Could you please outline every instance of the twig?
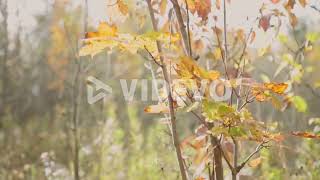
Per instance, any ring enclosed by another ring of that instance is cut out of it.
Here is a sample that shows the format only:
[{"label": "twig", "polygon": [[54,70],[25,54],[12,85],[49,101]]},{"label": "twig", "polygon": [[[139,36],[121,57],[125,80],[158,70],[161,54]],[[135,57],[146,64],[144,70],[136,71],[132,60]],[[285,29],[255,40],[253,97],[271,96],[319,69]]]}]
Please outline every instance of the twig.
[{"label": "twig", "polygon": [[[223,12],[224,16],[224,23],[223,21],[224,29],[224,45],[225,51],[224,62],[225,67],[228,59],[228,53],[227,38],[227,24],[226,9],[226,0],[224,0],[224,12],[223,10],[224,14]],[[229,77],[226,71],[227,78],[229,81]],[[227,69],[227,67],[224,68]]]},{"label": "twig", "polygon": [[190,26],[190,21],[189,12],[189,8],[187,0],[185,0],[186,5],[187,17],[187,30],[188,36],[189,50],[189,54],[191,58],[192,56],[192,48],[191,41]]},{"label": "twig", "polygon": [[148,47],[144,46],[145,49],[148,53],[154,62],[155,63],[160,67],[162,67],[162,63],[161,65],[152,54],[147,48]]},{"label": "twig", "polygon": [[171,0],[171,1],[173,5],[174,10],[178,21],[179,27],[182,37],[184,44],[185,49],[187,53],[186,54],[191,57],[191,56],[190,52],[187,51],[191,48],[189,48],[188,37],[188,33],[187,35],[186,29],[182,15],[180,7],[177,0]]},{"label": "twig", "polygon": [[319,13],[320,13],[320,9],[313,5],[311,6],[310,7]]},{"label": "twig", "polygon": [[236,170],[238,174],[239,171],[240,173],[240,171],[249,161],[253,156],[259,152],[262,148],[267,147],[264,145],[268,143],[268,141],[264,141],[262,142],[256,147],[255,151],[250,154],[241,164],[242,165],[237,166]]},{"label": "twig", "polygon": [[225,52],[223,50],[221,42],[219,36],[218,31],[217,29],[219,28],[215,27],[214,32],[215,32],[218,43],[218,46],[220,50],[220,55],[221,53],[224,68],[225,72],[225,76],[229,79],[228,77],[229,77],[227,69],[227,67],[225,59]]}]

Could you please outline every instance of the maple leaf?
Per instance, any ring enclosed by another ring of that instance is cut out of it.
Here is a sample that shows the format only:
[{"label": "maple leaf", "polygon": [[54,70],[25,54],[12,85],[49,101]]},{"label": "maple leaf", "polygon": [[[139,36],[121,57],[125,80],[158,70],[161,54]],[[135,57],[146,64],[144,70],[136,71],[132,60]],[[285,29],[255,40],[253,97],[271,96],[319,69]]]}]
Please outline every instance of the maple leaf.
[{"label": "maple leaf", "polygon": [[283,94],[284,93],[288,86],[288,84],[284,83],[264,83],[264,87],[266,87],[266,89],[270,90],[275,93],[279,94]]},{"label": "maple leaf", "polygon": [[260,102],[263,102],[268,100],[269,98],[264,92],[262,88],[259,86],[255,86],[253,87],[252,88],[252,93],[254,97],[255,95],[255,99]]},{"label": "maple leaf", "polygon": [[307,0],[299,0],[299,4],[300,3],[302,7],[305,7],[307,3]]},{"label": "maple leaf", "polygon": [[215,80],[219,78],[220,77],[220,73],[217,71],[207,71],[195,63],[197,62],[188,57],[182,57],[177,65],[177,70],[176,68],[177,73],[181,78],[186,79],[204,79]]},{"label": "maple leaf", "polygon": [[169,109],[167,105],[163,104],[160,104],[156,105],[151,105],[144,108],[144,112],[153,114],[164,113],[169,113]]},{"label": "maple leaf", "polygon": [[295,132],[291,132],[292,135],[305,138],[309,138],[316,139],[314,138],[320,139],[320,135],[317,135],[313,133],[308,132],[304,132],[296,131]]},{"label": "maple leaf", "polygon": [[211,0],[195,0],[195,9],[199,16],[204,20],[206,20],[208,17],[208,15],[211,11]]},{"label": "maple leaf", "polygon": [[298,20],[295,14],[290,12],[289,15],[289,20],[292,27],[294,27],[298,24]]},{"label": "maple leaf", "polygon": [[127,5],[122,1],[124,0],[117,0],[118,10],[119,8],[120,13],[124,15],[128,15],[129,10]]},{"label": "maple leaf", "polygon": [[148,47],[148,50],[153,53],[156,51],[156,41],[159,41],[163,43],[164,47],[166,47],[170,44],[171,49],[175,49],[174,42],[178,41],[180,38],[179,34],[164,33],[158,32],[149,32],[144,34],[138,35],[134,35],[122,33],[118,33],[116,25],[110,25],[105,22],[101,22],[98,27],[98,30],[94,32],[90,32],[86,33],[84,41],[85,46],[81,48],[79,52],[79,56],[85,56],[89,55],[93,56],[97,54],[103,50],[107,48],[111,49],[117,47],[123,51],[127,51],[133,54],[137,53],[138,49],[145,49],[145,47]]},{"label": "maple leaf", "polygon": [[116,37],[117,35],[117,29],[116,25],[109,25],[109,24],[105,22],[101,22],[98,27],[98,31],[94,32],[87,32],[85,36],[86,39],[96,38],[109,37]]},{"label": "maple leaf", "polygon": [[270,21],[271,17],[270,15],[265,15],[267,16],[262,16],[259,21],[259,27],[261,27],[265,32],[269,29],[270,25]]},{"label": "maple leaf", "polygon": [[288,0],[288,1],[284,6],[287,11],[291,11],[293,9],[296,2],[295,0]]}]

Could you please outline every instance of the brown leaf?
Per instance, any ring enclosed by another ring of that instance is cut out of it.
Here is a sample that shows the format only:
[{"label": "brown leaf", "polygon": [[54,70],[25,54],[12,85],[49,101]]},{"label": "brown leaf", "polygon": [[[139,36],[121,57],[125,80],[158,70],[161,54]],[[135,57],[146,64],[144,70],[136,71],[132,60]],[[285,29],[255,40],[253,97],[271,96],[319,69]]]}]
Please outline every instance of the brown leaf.
[{"label": "brown leaf", "polygon": [[302,7],[305,7],[307,3],[307,0],[299,0],[299,4],[300,3]]},{"label": "brown leaf", "polygon": [[252,90],[251,88],[253,96],[255,96],[255,99],[260,102],[263,102],[268,100],[269,99],[266,95],[263,90],[260,86],[254,86],[253,88],[252,86]]},{"label": "brown leaf", "polygon": [[265,32],[269,29],[270,25],[270,21],[271,17],[270,15],[266,16],[262,16],[259,22],[259,27],[261,27]]},{"label": "brown leaf", "polygon": [[216,0],[216,8],[219,9],[221,8],[221,0]]},{"label": "brown leaf", "polygon": [[320,135],[317,135],[309,132],[305,132],[295,131],[296,132],[291,132],[292,135],[305,138],[310,138],[314,139],[315,138],[320,139]]},{"label": "brown leaf", "polygon": [[129,12],[127,4],[124,3],[123,0],[117,0],[118,10],[119,8],[120,13],[124,15],[128,15],[128,11]]},{"label": "brown leaf", "polygon": [[208,15],[211,11],[211,0],[195,0],[195,7],[196,11],[200,17],[204,20],[206,20],[208,17]]},{"label": "brown leaf", "polygon": [[250,43],[253,43],[254,39],[255,41],[256,36],[256,32],[254,30],[251,34],[250,41]]},{"label": "brown leaf", "polygon": [[292,12],[290,11],[294,8],[295,2],[296,4],[295,0],[288,0],[288,1],[285,5],[286,10]]},{"label": "brown leaf", "polygon": [[281,134],[279,133],[275,133],[277,134],[272,134],[268,135],[268,139],[269,138],[274,141],[276,142],[280,142],[284,141],[285,137]]},{"label": "brown leaf", "polygon": [[255,159],[250,161],[248,164],[250,167],[256,167],[261,164],[262,160],[262,159],[263,158],[259,157]]},{"label": "brown leaf", "polygon": [[298,21],[298,20],[295,14],[293,13],[289,13],[289,18],[291,26],[294,27],[297,25]]}]

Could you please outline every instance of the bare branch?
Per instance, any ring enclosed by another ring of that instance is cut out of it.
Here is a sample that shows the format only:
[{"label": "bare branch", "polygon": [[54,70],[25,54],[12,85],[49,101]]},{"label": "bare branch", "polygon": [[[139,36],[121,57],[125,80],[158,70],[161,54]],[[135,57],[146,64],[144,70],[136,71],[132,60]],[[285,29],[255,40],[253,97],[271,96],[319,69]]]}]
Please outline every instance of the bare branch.
[{"label": "bare branch", "polygon": [[192,56],[192,48],[191,41],[190,26],[190,21],[189,12],[189,8],[187,0],[185,0],[186,7],[187,13],[187,30],[188,36],[189,50],[189,54],[191,58]]},{"label": "bare branch", "polygon": [[181,11],[179,4],[177,0],[171,0],[178,22],[180,30],[182,37],[184,43],[185,51],[187,51],[188,53],[186,53],[187,55],[191,57],[190,50],[189,53],[188,51],[190,48],[189,49],[188,35],[186,30],[186,26],[185,26]]},{"label": "bare branch", "polygon": [[145,49],[148,53],[154,62],[160,67],[162,67],[162,63],[161,65],[152,54],[147,48],[148,47],[144,46]]},{"label": "bare branch", "polygon": [[264,141],[262,142],[256,147],[255,151],[250,154],[241,164],[242,165],[237,166],[236,171],[239,172],[240,172],[240,171],[249,161],[253,156],[259,152],[260,152],[261,149],[266,147],[265,145],[270,141]]}]

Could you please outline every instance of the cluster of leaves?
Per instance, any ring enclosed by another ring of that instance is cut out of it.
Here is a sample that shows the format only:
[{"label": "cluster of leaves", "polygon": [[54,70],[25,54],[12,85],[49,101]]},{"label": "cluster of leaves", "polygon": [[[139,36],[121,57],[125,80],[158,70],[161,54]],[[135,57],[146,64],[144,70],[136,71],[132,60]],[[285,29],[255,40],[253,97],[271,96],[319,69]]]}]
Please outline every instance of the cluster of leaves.
[{"label": "cluster of leaves", "polygon": [[[112,49],[116,47],[121,50],[136,53],[140,50],[145,50],[159,67],[161,71],[165,71],[170,68],[170,77],[164,77],[170,85],[169,94],[173,94],[173,102],[166,96],[162,97],[158,104],[149,106],[144,109],[145,112],[150,113],[170,114],[172,117],[175,110],[183,109],[194,114],[200,121],[200,125],[196,132],[196,136],[185,141],[181,144],[188,144],[198,151],[198,155],[195,156],[196,162],[214,163],[209,158],[216,147],[207,139],[218,136],[220,140],[226,137],[225,142],[229,140],[238,141],[245,141],[249,140],[261,143],[257,150],[262,148],[265,142],[275,141],[280,142],[284,140],[284,135],[268,131],[268,127],[259,121],[255,119],[246,106],[254,101],[261,102],[271,101],[276,108],[281,109],[280,102],[277,97],[284,97],[284,101],[293,102],[299,111],[305,111],[304,101],[298,96],[293,96],[288,94],[288,90],[289,83],[282,82],[278,83],[274,82],[258,83],[251,79],[246,84],[242,81],[237,85],[237,78],[242,78],[246,72],[245,65],[249,55],[247,51],[247,43],[251,43],[255,40],[256,34],[252,29],[246,38],[243,30],[238,30],[235,34],[235,42],[240,42],[245,44],[242,55],[233,64],[229,63],[236,68],[236,72],[234,76],[230,77],[227,63],[232,62],[228,58],[227,42],[224,48],[220,39],[222,36],[222,30],[216,26],[212,29],[216,35],[218,46],[213,53],[216,59],[222,59],[221,65],[225,71],[225,77],[223,77],[219,71],[213,70],[207,70],[199,65],[191,53],[190,48],[188,56],[181,54],[182,50],[181,45],[189,40],[189,45],[184,44],[185,49],[191,45],[192,33],[188,30],[188,37],[185,36],[185,30],[181,30],[181,35],[171,33],[151,32],[140,35],[136,35],[119,33],[115,25],[110,25],[106,23],[101,23],[96,32],[88,32],[84,41],[85,45],[80,51],[80,56],[90,55],[93,56],[105,49]],[[278,30],[281,24],[281,17],[288,17],[290,23],[294,28],[297,24],[298,20],[296,16],[292,11],[296,3],[296,0],[287,0],[283,6],[287,14],[278,9],[274,9],[268,10],[265,4],[260,8],[260,15],[258,27],[266,31],[271,27],[271,18],[276,17],[279,21]],[[215,81],[222,82],[221,94],[223,95],[227,83],[232,90],[232,96],[230,102],[217,102],[210,98],[207,93],[207,89],[204,90],[204,97],[199,103],[190,92],[201,91],[201,80]],[[201,18],[204,25],[208,23],[209,14],[211,13],[211,0],[200,1],[196,0],[188,0],[179,3],[186,6],[186,12],[193,14],[197,14]],[[302,68],[290,55],[284,55],[283,58],[286,63],[299,70]],[[319,138],[319,136],[305,132],[293,132],[292,135],[310,138]],[[233,167],[229,165],[233,174],[237,174],[246,163]],[[167,1],[162,0],[160,3],[160,15],[164,13]],[[166,51],[161,52],[160,48],[169,49],[177,54],[170,57],[165,53]],[[251,166],[255,166],[261,162],[261,157],[250,162]],[[124,8],[120,1],[117,1],[118,6],[126,15],[128,10]],[[271,48],[267,46],[263,51],[258,53],[261,57]],[[220,0],[216,0],[216,9],[220,10],[221,7]],[[305,0],[298,0],[303,8],[307,4]],[[173,81],[175,78],[185,80],[177,83]],[[271,0],[271,3],[278,4],[280,0]],[[233,104],[232,98],[237,98],[237,103]],[[189,143],[197,138],[196,144]],[[227,31],[224,35],[225,41],[227,41]],[[183,102],[178,102],[182,95]],[[299,76],[294,79],[299,82]],[[223,152],[225,147],[219,148]],[[178,6],[174,2],[173,0],[173,6]],[[178,18],[177,24],[182,20]],[[188,13],[186,18],[189,20],[189,14]],[[230,158],[225,158],[228,163]],[[197,115],[198,111],[202,115]],[[270,13],[266,14],[267,9]],[[214,17],[215,21],[218,17]],[[168,75],[164,72],[164,76]],[[294,82],[290,80],[290,84]]]},{"label": "cluster of leaves", "polygon": [[155,52],[157,48],[156,45],[156,41],[160,41],[165,44],[171,48],[176,48],[173,43],[179,40],[179,34],[174,34],[155,32],[151,32],[140,35],[136,35],[121,33],[119,33],[116,25],[110,25],[105,22],[100,22],[97,32],[90,32],[86,33],[86,36],[84,40],[85,46],[81,48],[80,53],[79,51],[79,56],[84,56],[91,55],[92,57],[106,49],[112,50],[112,49],[117,47],[122,51],[127,51],[135,55],[139,49],[144,49],[147,47],[150,52]]}]

